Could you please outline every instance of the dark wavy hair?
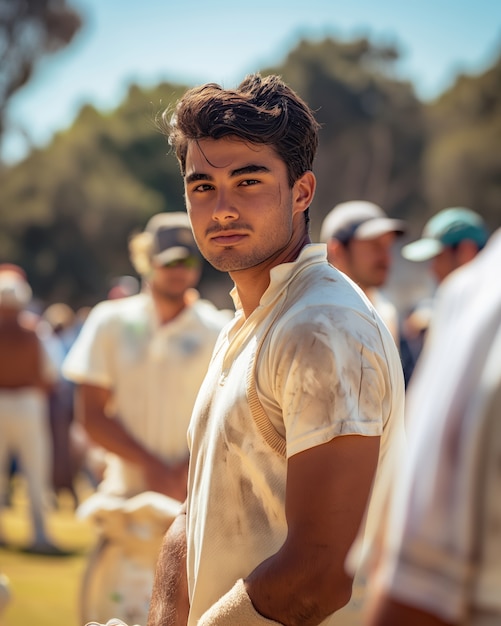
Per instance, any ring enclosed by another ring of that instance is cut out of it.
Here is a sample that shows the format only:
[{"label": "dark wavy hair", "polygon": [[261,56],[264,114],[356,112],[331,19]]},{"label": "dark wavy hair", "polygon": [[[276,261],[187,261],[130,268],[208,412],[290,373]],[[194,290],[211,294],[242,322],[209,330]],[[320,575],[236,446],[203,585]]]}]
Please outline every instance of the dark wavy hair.
[{"label": "dark wavy hair", "polygon": [[213,82],[188,90],[177,104],[173,113],[168,109],[164,111],[159,122],[160,129],[166,135],[177,156],[183,176],[186,170],[186,157],[189,141],[207,138],[218,139],[233,136],[249,142],[270,145],[286,165],[290,188],[300,176],[312,168],[318,144],[319,125],[307,104],[275,74],[263,78],[257,73],[246,77],[235,90],[227,90]]}]

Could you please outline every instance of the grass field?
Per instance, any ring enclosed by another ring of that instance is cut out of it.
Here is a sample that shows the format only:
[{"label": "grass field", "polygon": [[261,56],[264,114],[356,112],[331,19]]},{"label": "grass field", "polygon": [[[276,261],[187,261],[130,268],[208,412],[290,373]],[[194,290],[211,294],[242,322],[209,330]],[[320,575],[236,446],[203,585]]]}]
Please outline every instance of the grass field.
[{"label": "grass field", "polygon": [[[30,542],[30,528],[28,512],[22,479],[16,478],[14,482],[14,489],[11,507],[3,511],[1,521],[8,544],[7,548],[0,548],[0,572],[9,577],[12,599],[0,618],[0,626],[81,626],[78,614],[78,598],[81,579],[86,563],[87,556],[95,540],[94,532],[88,523],[75,517],[71,496],[63,492],[59,497],[57,510],[51,511],[48,520],[48,528],[51,539],[69,554],[61,556],[44,556],[28,554],[22,551]],[[79,496],[84,499],[88,494],[87,484],[83,483],[78,488]]]}]

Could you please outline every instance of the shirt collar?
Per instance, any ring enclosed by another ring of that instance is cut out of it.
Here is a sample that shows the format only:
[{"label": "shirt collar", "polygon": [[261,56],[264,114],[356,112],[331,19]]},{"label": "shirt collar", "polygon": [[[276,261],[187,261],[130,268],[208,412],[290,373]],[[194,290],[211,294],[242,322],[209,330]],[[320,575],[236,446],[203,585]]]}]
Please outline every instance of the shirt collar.
[{"label": "shirt collar", "polygon": [[[260,305],[265,306],[269,305],[276,299],[277,295],[281,294],[289,282],[306,266],[316,263],[325,263],[327,260],[327,248],[326,244],[320,243],[312,243],[306,245],[301,251],[297,259],[291,262],[279,264],[270,270],[270,283],[260,300]],[[236,310],[242,309],[241,304],[238,294],[237,288],[234,286],[230,293],[234,303]]]}]

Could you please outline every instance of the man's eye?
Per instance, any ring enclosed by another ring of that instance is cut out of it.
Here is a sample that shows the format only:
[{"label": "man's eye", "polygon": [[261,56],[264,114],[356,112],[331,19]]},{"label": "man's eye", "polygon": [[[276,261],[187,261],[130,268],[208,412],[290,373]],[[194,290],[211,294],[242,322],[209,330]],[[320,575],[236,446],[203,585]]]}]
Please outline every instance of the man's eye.
[{"label": "man's eye", "polygon": [[198,192],[202,192],[207,191],[212,189],[212,185],[211,185],[207,183],[203,183],[198,185],[192,190]]},{"label": "man's eye", "polygon": [[247,179],[239,183],[243,186],[248,186],[255,185],[259,183],[259,181],[255,179]]}]

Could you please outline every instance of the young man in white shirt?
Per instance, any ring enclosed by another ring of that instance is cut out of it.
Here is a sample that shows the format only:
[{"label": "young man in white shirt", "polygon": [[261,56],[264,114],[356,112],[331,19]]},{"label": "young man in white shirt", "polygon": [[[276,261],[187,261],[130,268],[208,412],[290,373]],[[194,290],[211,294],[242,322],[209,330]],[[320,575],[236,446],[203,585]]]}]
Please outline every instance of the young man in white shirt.
[{"label": "young man in white shirt", "polygon": [[148,622],[149,626],[278,624],[302,626],[348,624],[358,609],[351,603],[352,577],[345,570],[345,558],[361,524],[372,489],[366,526],[370,535],[373,517],[378,517],[378,483],[393,449],[400,447],[403,428],[403,379],[398,353],[390,333],[360,290],[327,262],[325,244],[310,244],[308,211],[316,190],[312,167],[318,140],[318,124],[308,106],[277,76],[250,75],[233,91],[211,84],[192,89],[180,100],[167,131],[177,154],[185,184],[186,205],[198,247],[210,263],[233,278],[236,316],[221,333],[188,430],[191,452],[187,506],[168,531],[160,556]]}]

